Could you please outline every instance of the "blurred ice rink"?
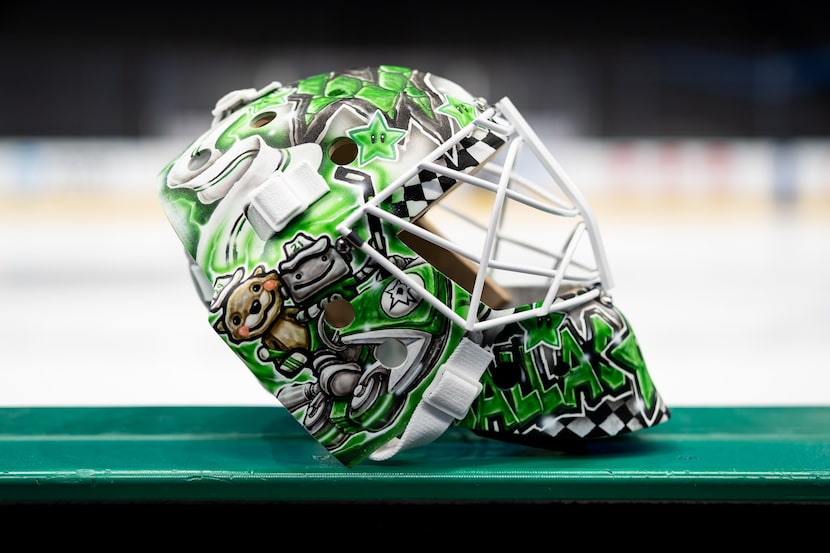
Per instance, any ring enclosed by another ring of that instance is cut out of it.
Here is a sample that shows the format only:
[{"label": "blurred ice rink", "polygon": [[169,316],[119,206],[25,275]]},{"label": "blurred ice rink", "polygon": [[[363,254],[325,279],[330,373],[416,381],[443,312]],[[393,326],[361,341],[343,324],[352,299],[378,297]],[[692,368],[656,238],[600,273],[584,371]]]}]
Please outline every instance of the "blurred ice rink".
[{"label": "blurred ice rink", "polygon": [[[710,187],[699,193],[685,165],[702,167],[701,143],[678,151],[676,142],[671,156],[660,155],[660,145],[640,144],[638,154],[627,145],[628,162],[621,162],[620,150],[588,143],[565,148],[559,159],[594,205],[615,280],[614,298],[635,329],[654,381],[669,406],[830,404],[830,369],[826,360],[830,341],[830,189],[830,151],[823,144],[808,161],[807,177],[796,171],[798,197],[788,193],[765,145],[747,152],[745,145],[733,145],[720,160],[722,173],[704,177]],[[0,153],[0,269],[0,406],[103,405],[277,405],[210,327],[189,279],[183,252],[156,199],[156,174],[184,144],[85,144],[88,155],[96,154],[95,164],[84,164],[74,150],[38,150],[39,145],[6,143]],[[599,155],[604,163],[629,163],[612,168],[615,182],[597,176]],[[62,188],[68,171],[79,181]],[[672,160],[675,177],[666,172],[666,159]],[[622,194],[609,194],[604,185],[624,190]],[[644,156],[641,162],[631,162],[630,155]],[[748,175],[742,185],[734,175]],[[676,186],[667,194],[664,184]]]}]

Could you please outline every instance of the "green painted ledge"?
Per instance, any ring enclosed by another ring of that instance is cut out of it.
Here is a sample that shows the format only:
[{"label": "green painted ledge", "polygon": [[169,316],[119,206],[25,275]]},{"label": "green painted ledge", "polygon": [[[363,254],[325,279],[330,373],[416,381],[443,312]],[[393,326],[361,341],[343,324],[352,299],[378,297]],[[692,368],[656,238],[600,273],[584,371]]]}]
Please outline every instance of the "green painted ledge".
[{"label": "green painted ledge", "polygon": [[403,453],[385,464],[369,462],[348,470],[327,453],[281,407],[41,407],[0,409],[0,503],[109,502],[462,502],[729,502],[802,503],[830,502],[830,407],[793,407],[673,408],[670,422],[632,435],[586,445],[578,451],[546,451],[483,438],[456,428],[428,446]]}]

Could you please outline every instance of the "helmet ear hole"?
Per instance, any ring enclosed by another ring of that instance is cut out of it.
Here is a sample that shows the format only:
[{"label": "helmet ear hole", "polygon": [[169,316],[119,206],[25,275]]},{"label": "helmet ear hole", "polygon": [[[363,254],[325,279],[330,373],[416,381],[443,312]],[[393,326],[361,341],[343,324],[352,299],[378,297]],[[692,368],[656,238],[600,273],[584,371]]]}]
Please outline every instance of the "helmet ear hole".
[{"label": "helmet ear hole", "polygon": [[259,128],[263,127],[272,121],[276,118],[276,113],[271,111],[267,111],[257,115],[255,119],[251,123],[252,128]]},{"label": "helmet ear hole", "polygon": [[188,171],[197,171],[203,168],[210,160],[211,155],[209,150],[202,149],[192,154],[188,162]]},{"label": "helmet ear hole", "polygon": [[349,138],[341,138],[334,142],[329,148],[328,155],[332,162],[338,165],[347,165],[356,159],[358,154],[358,148],[354,141]]},{"label": "helmet ear hole", "polygon": [[331,301],[324,307],[323,317],[326,323],[336,328],[343,328],[352,323],[355,317],[354,308],[347,300],[338,298]]},{"label": "helmet ear hole", "polygon": [[375,353],[376,359],[385,367],[392,369],[400,366],[406,361],[407,355],[407,348],[405,344],[399,340],[394,338],[387,338],[377,346]]}]

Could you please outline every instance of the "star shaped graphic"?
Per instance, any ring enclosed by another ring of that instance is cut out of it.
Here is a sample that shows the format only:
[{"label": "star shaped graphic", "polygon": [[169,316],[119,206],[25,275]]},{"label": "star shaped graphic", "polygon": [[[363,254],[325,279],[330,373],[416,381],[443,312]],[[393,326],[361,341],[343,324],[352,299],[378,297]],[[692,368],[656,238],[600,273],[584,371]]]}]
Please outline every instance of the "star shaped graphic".
[{"label": "star shaped graphic", "polygon": [[474,106],[471,104],[463,102],[448,95],[448,102],[437,109],[437,111],[443,113],[456,119],[462,128],[475,119],[476,114]]},{"label": "star shaped graphic", "polygon": [[418,298],[412,290],[407,286],[403,284],[400,280],[395,280],[397,284],[386,287],[385,293],[389,296],[390,308],[394,309],[398,303],[400,303],[407,306],[416,301],[418,301]]},{"label": "star shaped graphic", "polygon": [[406,134],[404,130],[388,127],[380,111],[376,111],[369,125],[351,130],[347,133],[357,145],[359,150],[359,162],[361,166],[376,158],[395,160],[397,156],[397,150],[396,145]]}]

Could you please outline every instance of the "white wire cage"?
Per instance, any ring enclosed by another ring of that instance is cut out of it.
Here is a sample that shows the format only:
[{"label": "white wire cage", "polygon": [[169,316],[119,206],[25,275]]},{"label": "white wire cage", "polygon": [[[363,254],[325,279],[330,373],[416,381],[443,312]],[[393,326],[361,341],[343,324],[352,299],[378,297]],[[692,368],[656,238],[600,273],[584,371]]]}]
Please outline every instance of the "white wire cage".
[{"label": "white wire cage", "polygon": [[[340,233],[455,323],[469,331],[479,331],[532,317],[541,317],[556,311],[566,311],[611,291],[612,280],[598,226],[585,198],[509,99],[503,98],[364,204],[337,227]],[[373,247],[370,241],[356,237],[357,223],[368,216],[376,217],[398,228],[400,238],[423,257],[471,293],[471,306],[483,302],[492,308],[483,319],[479,310],[472,309],[460,314]],[[416,178],[422,170],[457,180],[457,184],[415,219],[405,219],[388,209],[391,196]],[[451,169],[442,160],[463,138],[489,130],[505,139],[505,144],[495,156],[468,172]],[[529,309],[515,310],[518,305],[530,305]]]}]

